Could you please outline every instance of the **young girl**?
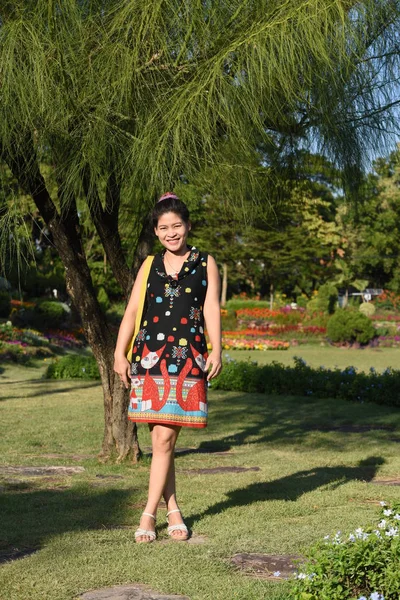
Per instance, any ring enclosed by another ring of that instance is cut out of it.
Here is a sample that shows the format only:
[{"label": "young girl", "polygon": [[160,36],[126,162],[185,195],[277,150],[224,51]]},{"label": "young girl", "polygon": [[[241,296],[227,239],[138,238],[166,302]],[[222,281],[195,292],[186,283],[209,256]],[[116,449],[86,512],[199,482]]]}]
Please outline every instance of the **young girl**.
[{"label": "young girl", "polygon": [[[191,226],[187,206],[174,194],[168,193],[161,196],[152,213],[154,232],[165,249],[153,259],[147,282],[147,308],[134,343],[131,365],[126,358],[126,350],[133,332],[141,287],[144,283],[143,265],[139,271],[120,328],[115,353],[114,369],[126,387],[131,386],[128,419],[149,424],[152,443],[152,457],[147,504],[135,536],[137,542],[151,542],[156,539],[155,526],[158,505],[162,495],[167,505],[168,533],[174,540],[185,541],[189,536],[176,501],[174,454],[175,444],[182,426],[202,428],[207,425],[207,381],[218,375],[221,369],[221,330],[219,297],[220,281],[216,262],[211,256],[186,243]],[[208,356],[204,330],[206,326],[212,349]]]}]

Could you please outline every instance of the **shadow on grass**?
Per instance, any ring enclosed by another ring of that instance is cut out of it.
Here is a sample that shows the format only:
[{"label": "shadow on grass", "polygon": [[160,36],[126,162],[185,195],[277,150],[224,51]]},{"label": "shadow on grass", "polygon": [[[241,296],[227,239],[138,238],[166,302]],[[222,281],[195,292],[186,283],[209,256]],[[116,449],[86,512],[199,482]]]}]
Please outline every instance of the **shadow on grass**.
[{"label": "shadow on grass", "polygon": [[106,529],[119,526],[127,520],[127,503],[131,502],[135,492],[132,488],[128,490],[120,489],[95,490],[79,487],[57,490],[34,490],[28,483],[21,487],[19,493],[14,490],[2,494],[0,501],[1,527],[0,560],[10,554],[10,549],[27,548],[38,550],[43,546],[50,537],[68,532]]},{"label": "shadow on grass", "polygon": [[361,480],[367,482],[374,478],[378,469],[386,461],[381,457],[375,455],[361,461],[354,467],[347,466],[323,467],[300,471],[273,481],[253,483],[245,487],[236,489],[228,492],[226,500],[217,503],[202,512],[191,516],[186,519],[188,525],[192,526],[194,522],[208,515],[217,515],[231,508],[241,506],[248,506],[255,502],[275,500],[295,501],[304,494],[311,492],[326,485],[332,490],[350,481]]},{"label": "shadow on grass", "polygon": [[[29,398],[38,397],[49,395],[55,395],[61,393],[73,391],[77,391],[91,388],[95,387],[99,387],[100,382],[96,381],[91,383],[76,385],[70,387],[56,388],[46,389],[48,390],[41,389],[37,392],[29,393]],[[49,384],[59,384],[61,380],[26,380],[22,382],[13,382],[11,383],[31,384],[40,383],[43,385],[44,383]],[[0,395],[0,401],[19,399],[21,398],[15,395],[6,396]],[[79,380],[74,380],[74,383],[79,383]],[[5,381],[3,385],[7,385]],[[0,385],[2,385],[1,381]]]},{"label": "shadow on grass", "polygon": [[[389,407],[354,403],[336,400],[322,400],[298,397],[289,397],[267,396],[256,394],[246,394],[239,396],[220,397],[213,405],[209,429],[211,436],[219,431],[232,431],[220,438],[203,441],[192,453],[223,452],[245,445],[272,443],[282,445],[307,441],[310,446],[316,447],[343,448],[343,435],[372,434],[377,439],[387,439],[387,432],[395,430],[400,424],[400,410]],[[325,435],[331,432],[340,433],[340,437]],[[176,457],[183,456],[183,452]],[[387,422],[390,415],[390,424]]]}]

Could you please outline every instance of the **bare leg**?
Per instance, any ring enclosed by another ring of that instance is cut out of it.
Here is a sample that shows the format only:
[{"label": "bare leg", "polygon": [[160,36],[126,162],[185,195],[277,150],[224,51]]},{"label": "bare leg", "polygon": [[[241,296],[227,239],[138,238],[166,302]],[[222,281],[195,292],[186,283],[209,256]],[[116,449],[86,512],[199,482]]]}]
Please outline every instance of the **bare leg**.
[{"label": "bare leg", "polygon": [[[150,429],[152,441],[152,459],[150,472],[148,498],[147,503],[145,508],[145,512],[156,515],[160,499],[166,487],[173,461],[175,444],[181,428],[178,426],[155,424],[151,424]],[[140,522],[140,528],[153,531],[155,526],[154,520],[147,516],[143,515]],[[149,541],[148,536],[140,536],[137,541]]]},{"label": "bare leg", "polygon": [[[170,468],[165,488],[163,494],[167,507],[167,512],[174,510],[179,508],[177,503],[176,496],[175,464],[174,457],[173,455],[171,462]],[[183,523],[182,515],[178,512],[174,512],[168,516],[168,521],[169,525],[175,525]],[[180,530],[174,530],[171,535],[175,538],[187,538],[187,532]]]}]

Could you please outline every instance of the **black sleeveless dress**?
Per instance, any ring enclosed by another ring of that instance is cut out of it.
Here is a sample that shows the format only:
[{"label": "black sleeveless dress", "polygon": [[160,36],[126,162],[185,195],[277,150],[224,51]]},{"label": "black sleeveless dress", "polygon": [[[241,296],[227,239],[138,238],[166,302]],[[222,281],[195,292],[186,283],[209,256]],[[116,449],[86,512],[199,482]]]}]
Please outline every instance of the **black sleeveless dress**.
[{"label": "black sleeveless dress", "polygon": [[207,385],[205,367],[207,356],[207,347],[204,332],[204,321],[203,310],[207,289],[207,253],[201,252],[196,247],[191,247],[189,255],[176,278],[166,274],[163,259],[164,252],[155,256],[150,271],[147,284],[147,308],[142,319],[141,327],[135,339],[132,356],[131,371],[131,388],[128,418],[136,422],[159,423],[201,428],[207,426]]}]

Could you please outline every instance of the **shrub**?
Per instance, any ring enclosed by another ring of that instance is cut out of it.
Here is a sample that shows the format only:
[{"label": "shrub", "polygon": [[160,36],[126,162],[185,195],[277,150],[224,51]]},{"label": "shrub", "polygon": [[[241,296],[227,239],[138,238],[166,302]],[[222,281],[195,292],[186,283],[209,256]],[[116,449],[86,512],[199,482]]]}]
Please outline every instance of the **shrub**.
[{"label": "shrub", "polygon": [[329,314],[333,314],[338,300],[338,291],[336,287],[332,284],[326,283],[321,286],[318,290],[317,295],[313,299],[309,301],[307,305],[307,309],[311,312],[316,312],[321,311]]},{"label": "shrub", "polygon": [[220,375],[211,382],[213,388],[233,391],[254,392],[276,395],[292,395],[325,398],[337,398],[350,401],[369,402],[394,406],[400,406],[400,372],[389,368],[380,374],[373,369],[368,373],[358,373],[354,367],[348,367],[344,370],[321,367],[314,369],[306,364],[301,358],[295,357],[295,366],[285,366],[277,362],[260,366],[255,362],[237,362],[228,358]]},{"label": "shrub", "polygon": [[361,344],[365,344],[375,337],[376,333],[371,320],[360,312],[352,312],[344,309],[340,309],[332,316],[328,322],[327,331],[328,338],[333,342],[348,342],[352,343],[356,341]]},{"label": "shrub", "polygon": [[63,322],[64,323],[68,316],[65,308],[62,303],[54,301],[42,301],[34,308],[36,325],[37,326],[45,327],[47,329],[59,328]]},{"label": "shrub", "polygon": [[100,379],[100,376],[97,364],[93,356],[88,356],[72,355],[70,354],[54,361],[48,368],[45,377],[49,379],[67,379],[71,378],[90,379]]},{"label": "shrub", "polygon": [[9,317],[11,309],[11,301],[8,292],[4,291],[0,291],[0,317],[7,318]]},{"label": "shrub", "polygon": [[372,303],[368,302],[363,302],[359,307],[359,311],[363,314],[368,317],[371,317],[375,312],[376,311],[375,307]]},{"label": "shrub", "polygon": [[324,541],[316,544],[309,553],[310,562],[296,576],[296,580],[292,585],[293,593],[290,597],[294,600],[317,600],[325,598],[331,600],[397,600],[400,596],[400,580],[398,573],[400,558],[400,504],[395,505],[392,509],[383,504],[379,522],[377,526],[366,529],[358,528],[345,539],[339,531],[333,537],[327,536]]}]

